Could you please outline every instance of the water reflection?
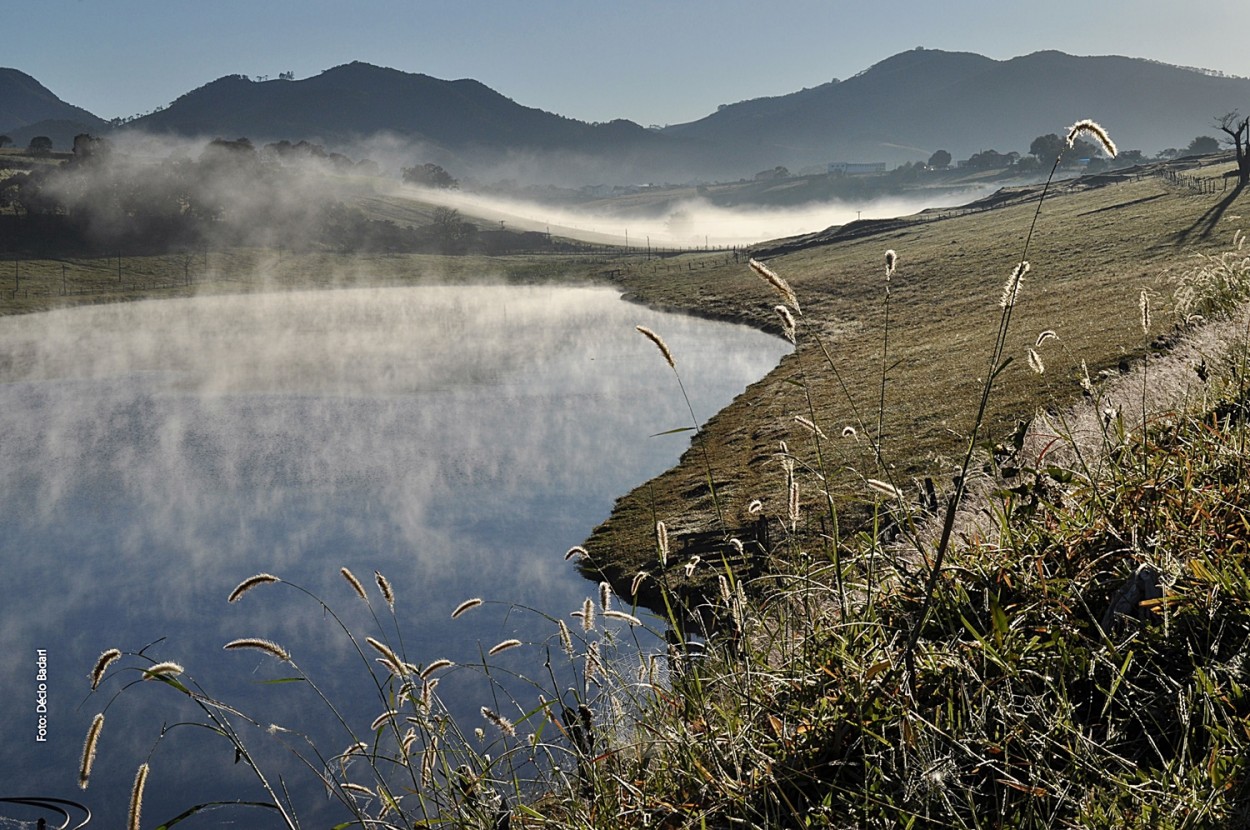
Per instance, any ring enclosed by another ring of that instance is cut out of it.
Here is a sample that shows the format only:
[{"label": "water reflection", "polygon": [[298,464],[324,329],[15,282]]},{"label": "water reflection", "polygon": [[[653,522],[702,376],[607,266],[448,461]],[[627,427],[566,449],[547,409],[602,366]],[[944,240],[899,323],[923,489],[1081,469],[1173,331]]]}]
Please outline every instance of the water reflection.
[{"label": "water reflection", "polygon": [[[305,728],[336,752],[349,741],[340,729],[306,723],[310,712],[327,721],[307,689],[261,685],[283,671],[261,654],[222,653],[221,644],[241,636],[263,636],[284,644],[335,700],[369,700],[356,653],[315,605],[286,586],[263,586],[234,606],[224,600],[236,583],[258,571],[269,571],[320,594],[363,634],[372,626],[367,610],[337,573],[345,565],[367,580],[378,569],[394,584],[408,659],[475,662],[483,649],[508,636],[539,643],[552,634],[550,622],[508,609],[515,603],[564,617],[592,591],[561,555],[607,515],[614,497],[673,463],[689,438],[651,435],[685,425],[689,419],[666,364],[633,328],[639,322],[661,332],[676,354],[697,412],[705,418],[774,366],[783,349],[779,340],[737,327],[652,312],[622,302],[610,290],[494,287],[338,291],[137,303],[0,320],[0,558],[3,575],[0,769],[13,792],[77,797],[91,806],[101,827],[121,825],[135,768],[152,753],[146,816],[166,820],[197,801],[261,796],[225,744],[180,727],[152,751],[162,723],[197,714],[171,690],[149,683],[128,690],[109,708],[91,788],[81,795],[75,786],[81,742],[91,718],[132,675],[118,676],[87,701],[86,671],[105,648],[137,649],[162,637],[150,654],[182,663],[208,692],[257,713],[258,720]],[[481,678],[464,670],[450,673],[439,691],[477,713]],[[36,650],[48,653],[47,742],[36,742]],[[531,671],[542,653],[528,645],[494,662]],[[365,732],[377,709],[372,704],[343,712],[354,729]],[[496,601],[452,622],[450,610],[470,595]],[[311,788],[309,816],[324,808],[324,797]],[[284,772],[294,787],[309,776],[289,766]],[[279,748],[264,757],[290,764]]]}]

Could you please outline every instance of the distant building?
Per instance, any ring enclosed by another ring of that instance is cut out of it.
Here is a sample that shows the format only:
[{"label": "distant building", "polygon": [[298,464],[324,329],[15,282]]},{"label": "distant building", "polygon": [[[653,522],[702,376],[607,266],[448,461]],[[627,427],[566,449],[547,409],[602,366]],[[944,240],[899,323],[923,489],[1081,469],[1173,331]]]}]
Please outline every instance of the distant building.
[{"label": "distant building", "polygon": [[831,174],[850,175],[863,175],[885,173],[887,168],[886,162],[861,163],[835,162],[827,164],[827,172]]}]

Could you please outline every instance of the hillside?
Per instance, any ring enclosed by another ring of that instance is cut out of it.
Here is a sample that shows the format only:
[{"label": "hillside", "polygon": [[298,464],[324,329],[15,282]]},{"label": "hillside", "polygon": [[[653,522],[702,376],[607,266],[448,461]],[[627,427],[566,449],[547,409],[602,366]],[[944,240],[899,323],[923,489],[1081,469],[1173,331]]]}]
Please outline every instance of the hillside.
[{"label": "hillside", "polygon": [[426,156],[453,165],[490,165],[511,156],[558,153],[613,158],[643,166],[663,165],[667,149],[683,142],[665,138],[625,120],[593,125],[519,104],[473,79],[443,80],[354,61],[306,79],[255,81],[239,75],[223,77],[178,98],[167,108],[131,122],[130,128],[194,137],[245,136],[256,142],[303,139],[341,148],[383,133],[420,145]]},{"label": "hillside", "polygon": [[25,146],[34,135],[47,135],[59,147],[69,147],[74,135],[83,132],[99,132],[107,128],[107,123],[86,110],[63,101],[32,77],[15,69],[0,67],[0,133],[10,136],[16,146]]},{"label": "hillside", "polygon": [[756,169],[780,165],[794,167],[836,161],[924,161],[935,149],[948,149],[958,160],[985,149],[1026,152],[1032,140],[1080,117],[1095,117],[1116,136],[1121,149],[1140,149],[1150,155],[1168,147],[1183,147],[1198,134],[1213,134],[1212,117],[1250,105],[1250,79],[1222,77],[1142,59],[1113,56],[1079,57],[1048,50],[1000,62],[975,54],[919,49],[889,57],[846,81],[835,81],[787,95],[746,101],[727,106],[699,121],[667,127],[663,134],[701,141],[720,148],[725,162]]},{"label": "hillside", "polygon": [[[165,108],[129,122],[126,129],[198,138],[248,138],[257,143],[308,140],[359,158],[377,151],[398,156],[391,168],[420,161],[438,163],[466,180],[571,186],[657,182],[736,181],[782,165],[793,171],[820,169],[833,162],[922,162],[942,148],[959,161],[985,149],[1026,154],[1032,141],[1082,117],[1095,117],[1116,137],[1121,149],[1153,153],[1186,146],[1195,136],[1216,134],[1213,118],[1232,110],[1250,108],[1250,81],[1126,56],[1079,57],[1049,50],[1001,61],[970,53],[916,49],[887,58],[851,78],[779,96],[727,104],[703,119],[654,131],[625,120],[591,124],[523,105],[473,79],[445,80],[354,61],[305,79],[254,80],[241,75],[224,76],[184,95]],[[65,149],[76,132],[105,132],[109,125],[87,112],[63,102],[26,74],[0,69],[0,128],[22,145],[34,134],[48,134]]]}]

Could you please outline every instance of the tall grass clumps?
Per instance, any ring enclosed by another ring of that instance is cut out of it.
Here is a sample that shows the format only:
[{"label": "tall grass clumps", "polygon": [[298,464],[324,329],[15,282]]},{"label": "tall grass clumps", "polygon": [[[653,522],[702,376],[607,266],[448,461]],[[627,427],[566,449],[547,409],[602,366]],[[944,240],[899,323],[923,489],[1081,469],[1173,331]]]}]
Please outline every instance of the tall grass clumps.
[{"label": "tall grass clumps", "polygon": [[[376,594],[344,567],[345,601],[367,606],[372,630],[355,632],[319,596],[267,573],[243,581],[233,592],[293,590],[325,617],[354,654],[372,697],[346,705],[325,695],[294,653],[266,639],[246,637],[225,645],[278,660],[314,692],[341,742],[329,749],[291,739],[289,748],[349,817],[341,827],[605,828],[1190,827],[1241,826],[1250,822],[1250,480],[1246,467],[1250,268],[1238,235],[1226,256],[1206,257],[1178,279],[1171,310],[1183,327],[1227,317],[1224,341],[1196,361],[1143,358],[1138,371],[1113,381],[1091,374],[1054,331],[1013,333],[1012,316],[1046,289],[1046,267],[1029,265],[1041,200],[1019,250],[1003,251],[1002,271],[986,280],[983,301],[999,318],[970,400],[947,490],[918,487],[899,474],[889,435],[890,331],[917,307],[890,297],[907,275],[906,249],[888,251],[880,287],[881,348],[868,371],[878,386],[867,392],[843,383],[836,344],[824,342],[813,302],[805,315],[781,268],[753,260],[748,265],[784,302],[772,308],[794,350],[803,411],[786,413],[787,441],[774,444],[775,492],[720,494],[709,455],[701,453],[722,546],[692,554],[669,529],[694,524],[677,515],[654,515],[646,565],[617,586],[597,578],[579,607],[541,618],[549,633],[537,643],[510,637],[481,645],[478,664],[408,653],[399,634],[403,592],[375,573]],[[92,687],[145,694],[158,683],[189,699],[249,768],[286,827],[300,827],[303,809],[250,749],[260,723],[206,693],[179,665],[110,649],[91,673]],[[1009,370],[1042,385],[1062,373],[1075,401],[1056,400],[1005,436],[993,436],[988,403]],[[487,692],[458,715],[439,698],[438,684],[452,673],[475,673]],[[1162,309],[1148,291],[1133,289],[1116,313],[1139,319],[1144,354]],[[767,546],[751,552],[724,520],[731,510],[767,521]],[[100,715],[84,745],[82,780],[109,750]],[[816,400],[807,378],[820,366],[845,398],[836,410]],[[867,520],[845,533],[839,520],[848,500],[847,479]],[[604,572],[592,550],[577,546],[564,555],[586,573]],[[1110,155],[1115,145],[1095,122],[1078,121],[1068,135],[1091,134]],[[675,374],[678,359],[655,331],[639,327]],[[446,609],[454,620],[494,601],[474,596]],[[504,654],[533,656],[530,673],[499,667]],[[871,449],[858,470],[843,447],[862,441]],[[281,724],[267,737],[280,741],[302,733],[300,724]],[[1162,402],[1147,387],[1166,380],[1179,393]],[[644,594],[654,616],[637,607]]]}]

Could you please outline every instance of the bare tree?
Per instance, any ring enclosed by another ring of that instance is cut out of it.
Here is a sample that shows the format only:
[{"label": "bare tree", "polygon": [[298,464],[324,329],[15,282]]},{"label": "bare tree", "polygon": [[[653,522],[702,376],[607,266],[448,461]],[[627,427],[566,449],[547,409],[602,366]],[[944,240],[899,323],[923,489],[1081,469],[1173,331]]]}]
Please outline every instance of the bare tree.
[{"label": "bare tree", "polygon": [[1241,116],[1238,111],[1234,110],[1219,117],[1214,125],[1230,137],[1226,140],[1234,146],[1238,168],[1238,186],[1245,186],[1250,183],[1250,125],[1250,116]]}]

